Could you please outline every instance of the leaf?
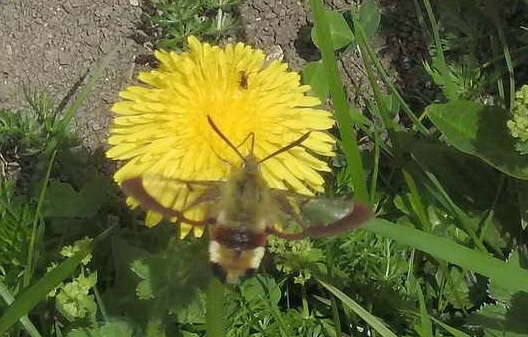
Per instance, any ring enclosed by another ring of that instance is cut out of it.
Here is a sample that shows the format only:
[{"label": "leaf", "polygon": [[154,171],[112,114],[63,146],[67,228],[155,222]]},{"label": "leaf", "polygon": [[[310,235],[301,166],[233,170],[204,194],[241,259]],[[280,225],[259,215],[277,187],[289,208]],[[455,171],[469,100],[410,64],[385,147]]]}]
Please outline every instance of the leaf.
[{"label": "leaf", "polygon": [[[490,296],[497,301],[499,301],[506,305],[510,305],[515,292],[509,289],[501,287],[498,283],[492,280],[489,284],[489,288],[488,291]],[[526,269],[527,265],[528,265],[525,257],[520,254],[519,249],[516,249],[510,253],[507,263],[512,266]]]},{"label": "leaf", "polygon": [[471,307],[472,303],[469,298],[469,289],[465,275],[458,267],[454,267],[449,269],[449,275],[447,275],[447,283],[444,289],[444,296],[454,308],[459,309],[465,309]]},{"label": "leaf", "polygon": [[87,328],[75,329],[68,333],[67,337],[132,337],[134,330],[130,323],[125,321],[119,320],[110,320],[105,322],[105,324],[99,327],[95,328]]},{"label": "leaf", "polygon": [[328,84],[326,72],[322,63],[320,62],[310,62],[305,65],[302,72],[303,80],[304,84],[310,85],[313,92],[322,102],[326,101],[329,94],[329,84]]},{"label": "leaf", "polygon": [[464,100],[458,100],[443,104],[434,104],[427,107],[426,112],[433,123],[446,137],[449,143],[461,151],[478,157],[490,165],[507,174],[520,179],[528,179],[528,157],[520,154],[514,149],[515,140],[510,134],[506,126],[506,122],[508,117],[507,112],[499,108]]},{"label": "leaf", "polygon": [[153,299],[154,297],[153,285],[151,282],[151,277],[149,267],[144,261],[140,260],[135,260],[131,265],[131,270],[135,273],[142,279],[137,286],[136,290],[136,294],[140,300]]},{"label": "leaf", "polygon": [[[337,50],[345,47],[351,43],[355,41],[353,33],[348,24],[341,13],[325,9],[323,11],[327,21],[331,39],[334,50]],[[320,44],[317,39],[318,39],[318,35],[315,26],[314,27],[311,32],[311,36],[312,40],[316,46],[320,49]]]},{"label": "leaf", "polygon": [[281,297],[281,291],[273,278],[261,275],[257,275],[257,276],[253,278],[248,280],[241,285],[241,293],[245,300],[253,306],[259,306],[261,302],[266,301],[273,305],[277,305]]},{"label": "leaf", "polygon": [[359,16],[358,20],[360,24],[361,24],[367,38],[372,37],[377,31],[379,27],[381,19],[381,14],[379,6],[376,0],[365,0],[359,9]]},{"label": "leaf", "polygon": [[[499,185],[500,175],[497,171],[474,156],[463,153],[452,147],[448,147],[438,141],[415,137],[400,131],[397,135],[399,146],[412,156],[420,165],[424,169],[434,174],[434,175],[446,189],[448,193],[457,205],[465,209],[487,210],[494,200]],[[474,186],[479,186],[478,190]]]},{"label": "leaf", "polygon": [[205,288],[205,284],[211,276],[206,254],[206,250],[203,242],[198,240],[192,241],[182,241],[173,242],[166,250],[155,255],[144,257],[131,263],[130,268],[140,279],[136,289],[137,296],[142,300],[146,300],[155,298],[165,302],[171,311],[176,311],[189,305],[196,297],[200,289]]},{"label": "leaf", "polygon": [[472,249],[460,245],[449,239],[440,237],[406,226],[393,223],[380,219],[374,219],[367,223],[363,228],[369,231],[394,239],[400,243],[408,245],[450,263],[456,264],[465,269],[479,273],[493,280],[502,287],[516,291],[521,290],[528,291],[528,271],[511,265],[506,262]]},{"label": "leaf", "polygon": [[86,218],[95,215],[99,208],[106,201],[106,190],[105,186],[109,186],[98,177],[94,177],[91,181],[87,182],[82,188],[80,192],[76,192],[70,184],[54,181],[51,182],[48,188],[45,200],[44,199],[42,214],[46,217],[59,217],[76,218],[74,217]]},{"label": "leaf", "polygon": [[471,324],[484,328],[485,336],[524,337],[528,336],[528,322],[525,317],[528,317],[528,293],[521,292],[515,297],[519,299],[509,308],[501,304],[485,305],[476,313],[471,316],[468,321]]}]

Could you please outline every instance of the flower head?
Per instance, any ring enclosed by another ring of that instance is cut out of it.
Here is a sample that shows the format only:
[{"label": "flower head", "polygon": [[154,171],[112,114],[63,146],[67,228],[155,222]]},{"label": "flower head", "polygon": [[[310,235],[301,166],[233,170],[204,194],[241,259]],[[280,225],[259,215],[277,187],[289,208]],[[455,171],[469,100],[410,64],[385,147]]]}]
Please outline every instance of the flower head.
[{"label": "flower head", "polygon": [[[287,71],[287,64],[276,61],[266,64],[264,52],[241,43],[229,44],[222,48],[203,43],[192,37],[188,37],[189,50],[180,54],[170,51],[156,51],[155,55],[161,64],[158,69],[140,74],[139,79],[150,87],[130,86],[120,93],[121,101],[114,104],[112,110],[116,115],[111,129],[109,158],[128,161],[113,176],[119,184],[128,179],[140,176],[153,178],[143,180],[146,189],[161,205],[182,211],[204,192],[181,183],[178,188],[156,180],[156,176],[189,181],[217,181],[229,178],[230,165],[240,165],[241,159],[215,132],[208,122],[208,116],[234,145],[240,144],[239,151],[244,155],[250,154],[252,141],[246,141],[250,133],[254,135],[254,155],[259,159],[289,144],[310,131],[309,137],[302,144],[279,154],[262,163],[260,167],[263,177],[271,188],[286,189],[309,195],[323,190],[323,179],[318,171],[329,171],[327,164],[313,155],[333,156],[334,138],[325,132],[335,124],[330,113],[316,108],[320,103],[319,99],[306,95],[310,86],[300,85],[300,75]],[[198,205],[183,212],[186,218],[199,221],[204,218],[205,206]],[[149,210],[145,221],[148,226],[156,225],[163,216]],[[187,234],[193,227],[182,223],[182,235]],[[127,198],[128,205],[137,206],[135,199]],[[195,227],[195,234],[200,235],[203,228]]]}]

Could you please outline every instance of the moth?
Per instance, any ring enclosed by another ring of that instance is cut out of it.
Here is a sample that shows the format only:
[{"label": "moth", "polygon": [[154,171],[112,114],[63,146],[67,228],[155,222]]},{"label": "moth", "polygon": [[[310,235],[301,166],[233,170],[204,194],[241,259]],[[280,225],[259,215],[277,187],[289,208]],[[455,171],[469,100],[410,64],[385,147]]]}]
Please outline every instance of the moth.
[{"label": "moth", "polygon": [[[229,283],[236,283],[255,274],[264,255],[268,235],[272,234],[282,239],[297,240],[306,237],[319,238],[353,230],[368,220],[373,214],[366,203],[345,200],[316,198],[289,191],[270,188],[260,172],[260,165],[267,160],[300,144],[309,137],[309,132],[291,143],[261,159],[256,158],[253,152],[255,135],[251,134],[245,139],[251,139],[251,150],[245,157],[237,148],[221,131],[208,115],[208,122],[215,132],[242,160],[240,167],[232,166],[230,174],[226,181],[183,181],[175,179],[168,179],[190,187],[200,185],[206,188],[204,192],[184,210],[179,211],[165,207],[148,193],[143,184],[143,176],[126,180],[121,184],[124,192],[136,200],[143,209],[155,211],[167,217],[174,217],[179,221],[198,226],[208,226],[209,234],[209,260],[214,274],[223,281]],[[203,203],[208,204],[205,221],[195,221],[184,217],[185,211]],[[295,224],[301,229],[295,232],[286,232],[276,228],[276,223]],[[299,206],[296,210],[295,204]]]}]

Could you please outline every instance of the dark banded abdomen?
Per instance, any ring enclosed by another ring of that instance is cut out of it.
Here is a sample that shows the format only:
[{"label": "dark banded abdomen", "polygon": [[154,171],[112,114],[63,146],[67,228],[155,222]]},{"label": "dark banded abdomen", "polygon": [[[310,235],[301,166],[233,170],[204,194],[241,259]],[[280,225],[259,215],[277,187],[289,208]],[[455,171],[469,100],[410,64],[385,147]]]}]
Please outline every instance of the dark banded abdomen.
[{"label": "dark banded abdomen", "polygon": [[266,233],[259,233],[238,228],[217,225],[211,227],[210,234],[209,253],[213,271],[221,280],[230,283],[238,283],[240,278],[248,277],[255,273],[259,266],[265,252],[266,237]]}]

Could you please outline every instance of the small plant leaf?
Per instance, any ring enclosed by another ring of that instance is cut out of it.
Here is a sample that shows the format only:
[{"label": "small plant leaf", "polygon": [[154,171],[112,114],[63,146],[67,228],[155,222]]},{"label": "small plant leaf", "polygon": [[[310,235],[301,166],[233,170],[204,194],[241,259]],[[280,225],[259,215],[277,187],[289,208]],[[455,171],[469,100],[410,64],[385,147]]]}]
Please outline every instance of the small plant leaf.
[{"label": "small plant leaf", "polygon": [[[353,33],[348,24],[341,13],[336,12],[325,9],[323,9],[328,25],[330,32],[332,43],[334,50],[337,50],[345,47],[351,43],[355,40]],[[317,39],[317,34],[315,25],[311,32],[312,40],[317,47],[320,48],[320,44]]]},{"label": "small plant leaf", "polygon": [[325,69],[321,62],[312,62],[305,65],[302,72],[303,80],[304,84],[310,85],[313,93],[323,102],[326,101],[329,94],[329,86]]},{"label": "small plant leaf", "polygon": [[365,0],[362,4],[359,10],[359,15],[358,20],[362,27],[364,31],[367,38],[372,37],[377,31],[379,27],[381,19],[381,15],[379,6],[377,0]]},{"label": "small plant leaf", "polygon": [[426,110],[429,117],[436,126],[447,138],[448,142],[461,151],[478,157],[490,165],[507,174],[520,179],[528,180],[528,157],[520,154],[515,150],[515,140],[510,134],[506,126],[507,112],[499,108],[464,100],[458,100],[443,104],[435,104],[428,106]]},{"label": "small plant leaf", "polygon": [[132,337],[134,329],[129,322],[118,320],[112,320],[105,322],[105,324],[99,327],[95,328],[87,328],[75,329],[68,333],[67,337]]}]

